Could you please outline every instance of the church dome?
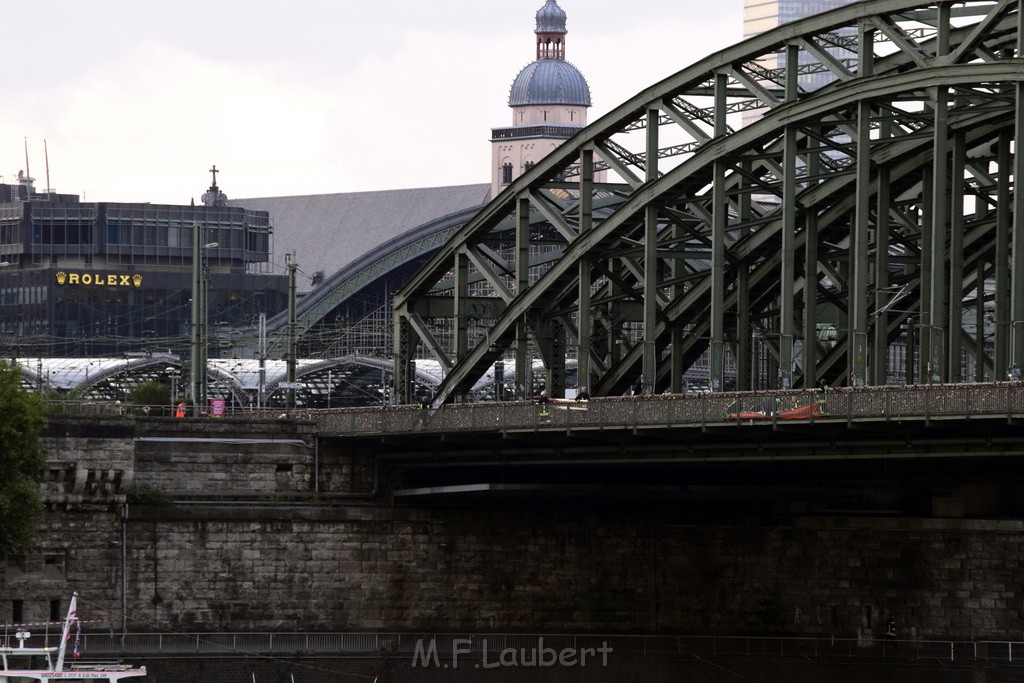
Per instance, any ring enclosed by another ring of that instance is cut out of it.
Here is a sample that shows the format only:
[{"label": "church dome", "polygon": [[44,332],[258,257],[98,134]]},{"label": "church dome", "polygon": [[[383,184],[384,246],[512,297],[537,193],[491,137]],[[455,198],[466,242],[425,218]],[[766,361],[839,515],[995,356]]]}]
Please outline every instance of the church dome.
[{"label": "church dome", "polygon": [[545,5],[536,13],[536,33],[566,33],[566,21],[567,15],[558,5],[556,0],[547,0]]},{"label": "church dome", "polygon": [[[577,68],[570,63],[559,59],[540,59],[530,64],[520,71],[512,85],[509,98],[509,106],[513,107],[530,105],[559,104],[574,106],[592,106],[589,87],[584,77]],[[547,7],[554,4],[553,0],[549,0]]]}]

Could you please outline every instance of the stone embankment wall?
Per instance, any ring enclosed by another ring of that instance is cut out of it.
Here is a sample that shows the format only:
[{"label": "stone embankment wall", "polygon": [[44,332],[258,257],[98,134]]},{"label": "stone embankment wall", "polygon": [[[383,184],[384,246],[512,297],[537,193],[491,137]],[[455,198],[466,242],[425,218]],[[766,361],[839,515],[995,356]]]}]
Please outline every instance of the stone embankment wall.
[{"label": "stone embankment wall", "polygon": [[[0,580],[0,621],[8,620],[15,601],[21,601],[24,620],[45,619],[55,599],[65,601],[73,589],[82,594],[83,612],[118,630],[123,614],[131,631],[375,630],[837,635],[842,637],[875,636],[892,614],[902,635],[1016,639],[1024,626],[1024,526],[1021,522],[954,519],[796,517],[698,522],[662,507],[593,507],[578,503],[551,506],[399,508],[382,499],[368,505],[347,495],[374,487],[366,455],[326,451],[280,440],[314,442],[302,424],[261,443],[259,424],[242,431],[225,423],[213,428],[169,425],[174,434],[142,426],[129,434],[119,425],[83,425],[48,435],[51,467],[44,486],[49,504],[32,551],[7,558]],[[233,493],[232,505],[174,504],[168,492]],[[298,505],[289,495],[312,489],[315,481],[325,493]]]}]

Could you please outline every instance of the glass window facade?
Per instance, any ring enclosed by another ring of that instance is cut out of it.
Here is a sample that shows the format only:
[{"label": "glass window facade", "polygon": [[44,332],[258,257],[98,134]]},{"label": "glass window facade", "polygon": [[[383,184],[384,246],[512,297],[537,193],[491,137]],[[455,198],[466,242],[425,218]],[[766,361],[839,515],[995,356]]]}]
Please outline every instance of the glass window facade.
[{"label": "glass window facade", "polygon": [[11,356],[106,356],[148,350],[187,354],[190,339],[194,225],[201,226],[203,243],[218,242],[218,246],[204,251],[209,303],[210,358],[230,354],[234,327],[252,327],[261,313],[273,315],[287,308],[287,276],[271,273],[272,230],[267,212],[224,206],[182,206],[100,203],[79,204],[62,195],[60,202],[40,200],[0,202],[0,260],[14,265],[0,268],[0,353]]}]

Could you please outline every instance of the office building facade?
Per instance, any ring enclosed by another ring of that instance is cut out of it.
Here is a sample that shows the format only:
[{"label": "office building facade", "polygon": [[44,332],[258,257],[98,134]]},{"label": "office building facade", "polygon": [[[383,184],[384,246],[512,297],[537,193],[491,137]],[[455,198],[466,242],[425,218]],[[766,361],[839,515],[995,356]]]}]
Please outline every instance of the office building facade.
[{"label": "office building facade", "polygon": [[205,248],[202,269],[208,281],[208,323],[211,357],[231,354],[230,329],[254,324],[260,313],[276,313],[287,306],[287,277],[272,274],[269,267],[272,231],[268,212],[229,206],[214,182],[200,206],[182,206],[135,203],[81,202],[77,196],[35,191],[31,178],[21,175],[17,184],[0,184],[0,351],[6,357],[107,356],[146,351],[188,353],[191,318],[194,224],[199,224]]}]

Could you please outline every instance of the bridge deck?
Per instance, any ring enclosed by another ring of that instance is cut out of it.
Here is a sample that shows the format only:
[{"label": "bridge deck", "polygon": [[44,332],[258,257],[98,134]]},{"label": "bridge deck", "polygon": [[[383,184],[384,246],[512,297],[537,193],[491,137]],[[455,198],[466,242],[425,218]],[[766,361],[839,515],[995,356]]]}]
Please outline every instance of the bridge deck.
[{"label": "bridge deck", "polygon": [[411,406],[380,408],[297,411],[292,416],[316,421],[321,434],[346,438],[382,437],[391,435],[477,433],[504,434],[528,432],[631,431],[657,429],[725,429],[768,426],[777,430],[800,424],[863,426],[873,423],[916,423],[926,425],[936,421],[960,421],[980,418],[1013,421],[1024,418],[1024,383],[1003,382],[982,384],[923,385],[813,391],[715,393],[603,398],[583,402],[553,401],[546,406],[529,401],[451,405],[424,410]]}]

